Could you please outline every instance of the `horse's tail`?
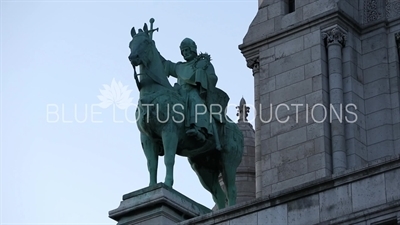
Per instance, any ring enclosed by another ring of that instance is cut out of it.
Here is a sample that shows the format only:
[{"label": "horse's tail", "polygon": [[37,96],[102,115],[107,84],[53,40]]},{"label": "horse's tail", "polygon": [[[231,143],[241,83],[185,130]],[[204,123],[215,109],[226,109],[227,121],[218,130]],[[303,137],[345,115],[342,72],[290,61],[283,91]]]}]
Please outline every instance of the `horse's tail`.
[{"label": "horse's tail", "polygon": [[223,152],[223,156],[224,160],[229,160],[232,164],[232,165],[236,167],[240,164],[242,157],[244,149],[244,143],[243,134],[239,128],[238,128],[237,124],[232,121],[230,121],[226,123],[221,125],[222,130],[221,128],[220,136],[222,140]]}]

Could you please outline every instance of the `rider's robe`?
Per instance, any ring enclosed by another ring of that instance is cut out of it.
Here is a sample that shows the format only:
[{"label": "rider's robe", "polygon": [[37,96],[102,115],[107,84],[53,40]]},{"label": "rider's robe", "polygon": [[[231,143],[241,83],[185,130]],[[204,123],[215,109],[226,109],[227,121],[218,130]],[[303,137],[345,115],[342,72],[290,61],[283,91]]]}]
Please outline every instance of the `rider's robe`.
[{"label": "rider's robe", "polygon": [[[168,60],[164,61],[164,67],[168,75],[170,75],[177,78],[177,83],[181,86],[180,92],[185,99],[185,126],[188,128],[191,124],[195,124],[199,128],[205,129],[209,134],[213,135],[213,130],[211,122],[213,118],[210,118],[210,101],[211,93],[213,93],[218,79],[215,73],[214,68],[207,57],[206,59],[204,55],[200,55],[192,61],[174,63]],[[213,113],[220,111],[218,107],[213,107]]]}]

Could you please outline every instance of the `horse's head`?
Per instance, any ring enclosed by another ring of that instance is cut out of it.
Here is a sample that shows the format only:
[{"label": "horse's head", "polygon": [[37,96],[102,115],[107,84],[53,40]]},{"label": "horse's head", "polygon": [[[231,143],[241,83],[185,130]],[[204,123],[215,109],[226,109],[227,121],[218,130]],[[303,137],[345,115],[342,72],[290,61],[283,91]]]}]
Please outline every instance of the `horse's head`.
[{"label": "horse's head", "polygon": [[133,66],[136,66],[147,63],[145,59],[147,58],[146,55],[150,46],[151,43],[153,42],[148,34],[147,26],[145,24],[144,31],[140,28],[138,33],[136,33],[134,26],[131,31],[132,40],[129,45],[131,52],[128,58]]}]

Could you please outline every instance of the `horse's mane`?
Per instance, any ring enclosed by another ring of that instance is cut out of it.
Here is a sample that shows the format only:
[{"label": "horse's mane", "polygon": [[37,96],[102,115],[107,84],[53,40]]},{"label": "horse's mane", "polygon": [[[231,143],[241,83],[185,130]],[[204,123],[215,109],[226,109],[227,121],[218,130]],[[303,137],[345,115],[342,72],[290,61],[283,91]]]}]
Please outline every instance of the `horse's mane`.
[{"label": "horse's mane", "polygon": [[[144,68],[147,72],[148,77],[150,78],[155,82],[169,89],[172,89],[172,87],[168,80],[168,75],[164,69],[162,59],[163,59],[161,55],[156,47],[155,42],[152,40],[150,38],[146,32],[140,32],[133,37],[134,38],[140,37],[142,36],[147,39],[144,39],[148,41],[149,41],[149,45],[150,47],[146,54],[138,56],[142,59],[141,60]],[[158,67],[159,68],[154,68],[154,67]]]}]

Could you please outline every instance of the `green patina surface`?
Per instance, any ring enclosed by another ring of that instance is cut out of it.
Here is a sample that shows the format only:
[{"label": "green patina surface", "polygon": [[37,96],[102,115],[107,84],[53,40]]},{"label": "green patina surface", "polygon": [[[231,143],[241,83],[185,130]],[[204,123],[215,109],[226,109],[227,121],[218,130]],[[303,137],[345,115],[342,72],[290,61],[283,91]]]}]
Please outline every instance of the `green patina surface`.
[{"label": "green patina surface", "polygon": [[[153,29],[154,19],[150,19],[150,30],[146,24],[137,33],[134,27],[131,31],[132,40],[129,45],[131,51],[129,58],[135,72],[135,77],[140,93],[140,97],[136,113],[138,127],[141,132],[141,143],[147,159],[147,164],[150,176],[150,186],[157,185],[157,174],[158,156],[163,155],[166,168],[165,185],[172,187],[173,183],[173,170],[175,154],[187,157],[192,167],[197,174],[202,184],[212,195],[215,202],[220,209],[225,207],[226,203],[233,206],[236,201],[236,189],[235,182],[236,170],[241,161],[243,150],[243,136],[237,125],[225,115],[225,111],[229,98],[225,92],[216,87],[218,79],[210,57],[207,53],[198,54],[196,43],[189,38],[184,38],[179,47],[185,62],[175,62],[166,59],[159,53],[152,38],[153,32],[159,29]],[[222,174],[226,189],[226,194],[222,189],[218,180],[218,174]],[[168,80],[169,75],[177,78],[177,82],[173,88]],[[140,74],[136,74],[135,66],[140,66]]]}]

